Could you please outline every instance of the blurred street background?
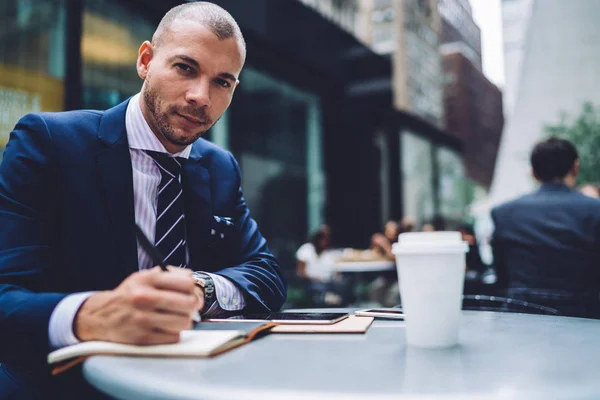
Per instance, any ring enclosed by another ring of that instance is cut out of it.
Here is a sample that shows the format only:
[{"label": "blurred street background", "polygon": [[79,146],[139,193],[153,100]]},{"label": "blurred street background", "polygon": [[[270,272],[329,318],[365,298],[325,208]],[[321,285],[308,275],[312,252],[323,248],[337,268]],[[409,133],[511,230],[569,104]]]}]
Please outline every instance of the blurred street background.
[{"label": "blurred street background", "polygon": [[[230,108],[206,138],[231,151],[240,162],[246,202],[284,271],[290,287],[287,306],[376,304],[393,305],[396,300],[380,290],[394,281],[394,267],[353,272],[335,267],[321,279],[339,282],[339,290],[315,298],[306,282],[313,277],[304,269],[313,255],[297,251],[307,242],[337,250],[337,258],[383,260],[391,258],[377,245],[389,220],[391,237],[405,230],[460,230],[480,251],[481,264],[473,268],[478,284],[489,286],[476,292],[494,293],[493,260],[488,243],[492,231],[488,212],[492,206],[531,191],[536,185],[530,174],[529,154],[535,142],[551,134],[569,138],[579,149],[582,166],[579,183],[600,183],[600,0],[213,0],[235,16],[247,40],[248,58]],[[150,38],[163,13],[183,1],[167,0],[0,0],[0,148],[4,148],[18,119],[28,112],[111,108],[138,92],[142,84],[134,69],[139,45]]]}]

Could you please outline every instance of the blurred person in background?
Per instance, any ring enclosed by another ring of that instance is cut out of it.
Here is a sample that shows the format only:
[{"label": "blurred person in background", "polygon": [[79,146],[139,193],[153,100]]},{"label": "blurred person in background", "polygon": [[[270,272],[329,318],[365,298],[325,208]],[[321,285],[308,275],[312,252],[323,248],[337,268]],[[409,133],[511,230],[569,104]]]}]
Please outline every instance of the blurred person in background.
[{"label": "blurred person in background", "polygon": [[296,254],[297,263],[296,272],[297,276],[305,281],[305,287],[309,294],[315,306],[326,305],[338,305],[342,301],[340,293],[341,289],[341,283],[334,273],[333,266],[339,256],[339,252],[332,249],[332,234],[331,229],[328,225],[324,225],[311,235],[308,242],[302,245],[298,250]]},{"label": "blurred person in background", "polygon": [[588,317],[598,315],[598,293],[600,285],[600,202],[573,190],[579,169],[578,153],[574,145],[567,140],[552,137],[537,144],[532,151],[530,158],[534,178],[542,184],[537,191],[496,207],[491,211],[495,229],[492,239],[495,266],[499,285],[506,288],[509,297],[552,307],[568,315]]},{"label": "blurred person in background", "polygon": [[382,257],[390,259],[394,259],[394,255],[392,253],[392,247],[393,243],[397,242],[400,231],[400,226],[396,220],[390,220],[385,224],[383,233],[376,233],[372,235],[370,249],[378,255]]},{"label": "blurred person in background", "polygon": [[[387,271],[379,276],[369,284],[368,293],[369,300],[385,307],[391,307],[400,303],[397,270]],[[386,240],[385,245],[387,258],[395,261],[395,257],[392,252],[392,245],[398,241],[398,236],[403,233],[412,232],[415,228],[415,223],[413,218],[409,217],[404,217],[398,225],[395,221],[387,221],[384,232]],[[374,248],[372,239],[372,250]]]},{"label": "blurred person in background", "polygon": [[469,249],[466,255],[466,263],[465,286],[464,293],[479,293],[480,279],[486,269],[486,265],[482,261],[479,249],[479,245],[476,238],[473,226],[469,224],[463,224],[459,226],[458,230],[461,234],[462,240],[468,243]]},{"label": "blurred person in background", "polygon": [[308,242],[302,245],[298,250],[296,254],[297,262],[297,267],[296,272],[299,277],[315,282],[322,283],[330,281],[333,275],[331,264],[335,262],[335,256],[331,253],[332,243],[331,239],[332,235],[329,225],[324,225],[311,235]]},{"label": "blurred person in background", "polygon": [[445,218],[439,215],[437,215],[432,218],[430,222],[424,224],[421,229],[422,232],[428,232],[445,231],[446,229],[446,222]]},{"label": "blurred person in background", "polygon": [[424,232],[435,232],[435,227],[430,223],[426,223],[422,225],[421,231]]},{"label": "blurred person in background", "polygon": [[468,243],[469,249],[468,253],[466,255],[466,271],[474,271],[480,274],[486,268],[481,258],[474,230],[472,225],[468,224],[463,224],[459,226],[458,230],[461,234],[462,240]]},{"label": "blurred person in background", "polygon": [[599,199],[600,197],[600,187],[599,185],[591,184],[587,184],[585,185],[584,185],[579,188],[579,192],[587,196],[592,198]]},{"label": "blurred person in background", "polygon": [[412,232],[415,230],[416,225],[415,221],[412,217],[406,216],[401,220],[399,230],[399,234],[403,233]]}]

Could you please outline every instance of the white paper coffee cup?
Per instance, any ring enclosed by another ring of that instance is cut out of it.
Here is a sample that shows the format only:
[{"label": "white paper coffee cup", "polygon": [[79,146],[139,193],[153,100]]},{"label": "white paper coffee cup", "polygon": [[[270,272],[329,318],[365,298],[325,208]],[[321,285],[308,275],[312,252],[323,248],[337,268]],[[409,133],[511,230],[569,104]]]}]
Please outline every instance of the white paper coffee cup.
[{"label": "white paper coffee cup", "polygon": [[468,250],[468,244],[462,241],[460,232],[413,232],[400,234],[398,242],[392,247],[396,260],[402,305],[405,315],[407,344],[418,347],[435,348],[449,347],[458,344],[459,321],[462,305],[462,297],[466,260],[465,254]]}]

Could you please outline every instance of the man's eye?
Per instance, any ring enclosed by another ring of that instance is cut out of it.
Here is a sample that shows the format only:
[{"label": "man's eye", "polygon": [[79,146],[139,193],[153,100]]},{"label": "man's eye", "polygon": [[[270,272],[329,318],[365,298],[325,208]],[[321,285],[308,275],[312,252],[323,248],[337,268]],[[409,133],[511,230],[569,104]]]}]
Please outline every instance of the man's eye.
[{"label": "man's eye", "polygon": [[223,79],[216,79],[216,83],[223,87],[227,88],[231,87],[231,83]]},{"label": "man's eye", "polygon": [[185,64],[179,63],[175,64],[175,66],[181,70],[188,73],[193,72],[193,69],[189,66]]}]

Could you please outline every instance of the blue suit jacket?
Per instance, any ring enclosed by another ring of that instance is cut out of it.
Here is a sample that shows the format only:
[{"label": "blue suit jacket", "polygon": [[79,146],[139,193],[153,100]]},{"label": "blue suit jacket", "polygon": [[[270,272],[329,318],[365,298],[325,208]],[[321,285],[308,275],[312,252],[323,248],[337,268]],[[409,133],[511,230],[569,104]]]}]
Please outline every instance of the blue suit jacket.
[{"label": "blue suit jacket", "polygon": [[545,183],[538,191],[499,206],[491,212],[495,227],[493,238],[494,263],[502,284],[510,289],[537,290],[570,293],[597,292],[600,288],[600,201],[583,195],[560,183]]},{"label": "blue suit jacket", "polygon": [[[125,278],[138,269],[133,196],[132,168],[125,126],[126,102],[104,112],[94,111],[30,114],[20,120],[11,134],[0,169],[0,358],[0,362],[35,368],[45,365],[45,358],[49,351],[48,326],[50,316],[57,303],[69,293],[93,290],[107,290],[115,288]],[[246,295],[248,312],[279,310],[285,299],[286,291],[279,265],[270,252],[242,197],[239,166],[231,154],[200,138],[194,145],[182,175],[191,269],[218,273],[236,283]],[[223,240],[210,234],[214,224],[213,216],[232,217],[235,228]]]}]

